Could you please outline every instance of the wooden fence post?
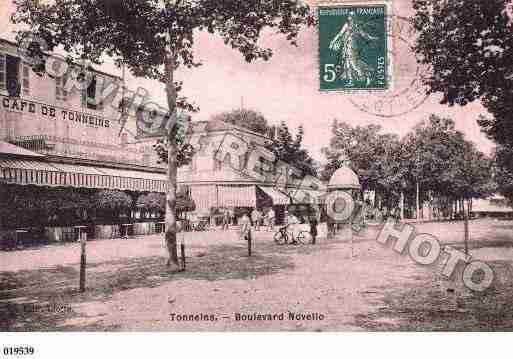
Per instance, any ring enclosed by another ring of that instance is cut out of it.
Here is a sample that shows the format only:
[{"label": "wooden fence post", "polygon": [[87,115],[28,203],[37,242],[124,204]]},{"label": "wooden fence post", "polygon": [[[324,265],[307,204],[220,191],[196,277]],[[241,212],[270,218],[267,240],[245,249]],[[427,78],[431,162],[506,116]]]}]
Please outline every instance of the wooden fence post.
[{"label": "wooden fence post", "polygon": [[80,292],[85,292],[86,272],[86,251],[87,233],[83,232],[80,239],[81,251],[80,273],[80,277],[79,288]]},{"label": "wooden fence post", "polygon": [[181,271],[185,271],[186,269],[185,249],[185,244],[182,242],[181,241],[180,248],[181,252],[181,256],[182,266]]}]

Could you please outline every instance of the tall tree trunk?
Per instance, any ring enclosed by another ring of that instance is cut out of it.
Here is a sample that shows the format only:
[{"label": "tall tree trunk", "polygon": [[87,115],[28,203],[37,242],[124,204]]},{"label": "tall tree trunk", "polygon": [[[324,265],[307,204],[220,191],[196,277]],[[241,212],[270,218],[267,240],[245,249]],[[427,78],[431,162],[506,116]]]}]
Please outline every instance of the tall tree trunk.
[{"label": "tall tree trunk", "polygon": [[465,254],[468,255],[469,250],[468,246],[469,238],[469,229],[468,210],[467,212],[469,202],[467,200],[467,209],[463,208],[464,224],[464,242]]},{"label": "tall tree trunk", "polygon": [[[177,178],[177,154],[178,150],[175,135],[174,126],[168,126],[168,131],[167,135],[168,143],[168,169],[167,167],[168,182],[165,219],[166,227],[165,237],[169,258],[166,265],[170,266],[173,265],[174,269],[179,269],[179,263],[177,247],[176,202]],[[173,115],[176,110],[176,103],[177,95],[174,83],[175,59],[175,55],[170,48],[166,55],[165,65],[166,85],[166,92],[169,111],[172,119]]]},{"label": "tall tree trunk", "polygon": [[419,183],[420,182],[416,181],[416,219],[419,220],[420,218],[420,205],[419,201],[420,193],[419,195],[420,187]]}]

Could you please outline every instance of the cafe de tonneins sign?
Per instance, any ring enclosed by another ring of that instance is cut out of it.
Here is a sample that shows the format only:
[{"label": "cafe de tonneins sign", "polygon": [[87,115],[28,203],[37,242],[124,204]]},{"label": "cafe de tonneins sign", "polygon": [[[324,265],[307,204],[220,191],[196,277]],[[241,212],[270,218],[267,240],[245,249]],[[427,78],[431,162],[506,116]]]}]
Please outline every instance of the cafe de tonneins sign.
[{"label": "cafe de tonneins sign", "polygon": [[40,117],[51,119],[56,119],[78,123],[85,125],[108,128],[111,127],[111,121],[102,117],[80,112],[70,110],[43,103],[25,100],[18,98],[12,98],[4,96],[0,96],[1,100],[1,108],[13,112],[32,114]]}]

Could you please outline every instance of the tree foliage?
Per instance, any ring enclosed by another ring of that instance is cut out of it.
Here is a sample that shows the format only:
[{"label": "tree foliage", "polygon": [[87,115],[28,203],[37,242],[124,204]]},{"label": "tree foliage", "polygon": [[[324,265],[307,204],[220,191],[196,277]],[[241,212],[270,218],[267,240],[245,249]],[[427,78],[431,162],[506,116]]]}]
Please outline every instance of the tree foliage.
[{"label": "tree foliage", "polygon": [[484,197],[492,193],[495,188],[491,175],[493,161],[475,148],[474,144],[466,140],[463,134],[455,129],[454,121],[433,115],[430,118],[420,123],[401,139],[394,135],[382,133],[379,125],[359,126],[354,127],[344,122],[334,121],[332,128],[332,136],[329,146],[323,149],[327,162],[322,173],[323,180],[329,180],[334,172],[343,165],[349,165],[358,174],[363,190],[373,190],[388,206],[397,204],[401,192],[405,193],[407,198],[415,199],[417,183],[421,188],[420,201],[430,201],[437,198],[447,198],[452,200]]},{"label": "tree foliage", "polygon": [[399,138],[395,135],[381,133],[381,126],[377,125],[361,126],[353,127],[347,123],[334,120],[332,127],[332,137],[329,145],[322,150],[327,159],[327,163],[322,172],[321,178],[328,181],[336,170],[344,165],[348,165],[356,171],[359,177],[363,190],[376,190],[383,189],[383,192],[390,191],[401,181],[402,177],[401,169],[393,166],[397,163],[399,144]]},{"label": "tree foliage", "polygon": [[34,186],[6,185],[0,185],[0,198],[3,204],[0,210],[0,226],[12,227],[13,228],[17,227],[46,225],[51,217],[58,215],[60,217],[66,217],[67,220],[60,219],[61,222],[77,221],[80,216],[76,214],[92,209],[94,205],[91,199],[91,190],[86,189],[66,188],[61,187],[53,188]]},{"label": "tree foliage", "polygon": [[[193,133],[189,132],[192,131],[190,126],[191,118],[188,116],[181,115],[176,124],[176,131],[175,142],[177,149],[176,158],[177,168],[190,164],[194,155],[194,148],[186,139]],[[159,163],[168,163],[168,146],[169,138],[161,138],[152,146],[159,158]]]},{"label": "tree foliage", "polygon": [[508,145],[499,145],[496,149],[495,157],[496,163],[496,177],[498,189],[512,204],[513,202],[513,147]]},{"label": "tree foliage", "polygon": [[439,92],[443,94],[442,103],[465,105],[480,98],[484,105],[493,116],[493,119],[481,118],[479,123],[491,137],[501,143],[513,143],[513,123],[511,118],[513,111],[513,63],[511,59],[513,55],[513,25],[507,7],[511,2],[510,0],[465,1],[461,0],[446,1],[432,0],[414,0],[415,17],[414,24],[419,34],[415,48],[421,62],[430,66],[431,74],[424,79],[431,93]]},{"label": "tree foliage", "polygon": [[161,193],[151,192],[152,193],[143,194],[139,195],[136,201],[136,206],[145,210],[150,211],[158,211],[165,212],[165,195]]},{"label": "tree foliage", "polygon": [[270,126],[266,118],[259,112],[254,110],[248,109],[235,109],[231,111],[226,111],[212,116],[210,120],[219,120],[239,126],[264,135],[269,135]]},{"label": "tree foliage", "polygon": [[93,199],[93,203],[95,208],[101,210],[121,211],[125,211],[131,209],[133,205],[133,200],[131,196],[126,193],[122,191],[116,190],[101,190],[94,194]]},{"label": "tree foliage", "polygon": [[499,188],[508,192],[506,183],[510,181],[509,174],[513,172],[512,162],[507,158],[510,154],[508,149],[513,143],[513,64],[511,60],[513,53],[513,26],[511,8],[512,0],[462,1],[414,0],[415,17],[414,22],[419,35],[415,48],[420,61],[431,66],[431,75],[424,80],[430,91],[443,93],[442,103],[463,105],[479,99],[492,116],[479,116],[478,122],[488,136],[500,145],[496,153],[497,167],[497,182],[501,184]]},{"label": "tree foliage", "polygon": [[302,145],[304,133],[303,127],[299,126],[295,135],[292,134],[285,122],[281,122],[274,139],[267,147],[271,151],[273,152],[277,160],[281,160],[296,168],[301,171],[303,175],[308,175],[317,176],[317,170],[315,162],[311,157],[306,149]]}]

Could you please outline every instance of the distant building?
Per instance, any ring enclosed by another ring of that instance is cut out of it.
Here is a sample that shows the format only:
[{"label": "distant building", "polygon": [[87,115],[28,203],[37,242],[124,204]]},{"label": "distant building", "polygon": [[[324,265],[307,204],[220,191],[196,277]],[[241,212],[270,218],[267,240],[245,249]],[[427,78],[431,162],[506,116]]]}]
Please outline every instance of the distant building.
[{"label": "distant building", "polygon": [[477,216],[484,216],[500,218],[513,218],[513,209],[511,205],[507,199],[499,195],[495,195],[485,199],[476,199],[472,201],[472,206],[471,213]]},{"label": "distant building", "polygon": [[[251,160],[253,154],[259,153],[269,156],[269,151],[264,147],[272,141],[269,137],[223,121],[213,120],[213,121],[192,122],[192,131],[191,142],[196,149],[195,154],[190,165],[180,168],[178,174],[178,183],[187,189],[195,203],[198,212],[207,213],[213,208],[230,208],[236,211],[255,207],[262,208],[275,207],[278,220],[286,206],[318,203],[320,197],[325,191],[325,185],[317,178],[310,176],[303,177],[297,169],[285,163],[272,164],[260,157],[255,161]],[[241,158],[233,158],[233,154],[227,153],[220,157],[218,153],[220,146],[235,146],[239,139],[248,149],[242,152]],[[263,168],[272,168],[270,172],[264,174]],[[250,170],[248,166],[254,166],[256,170]]]}]

